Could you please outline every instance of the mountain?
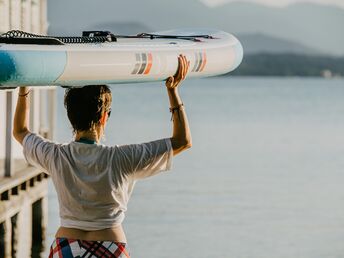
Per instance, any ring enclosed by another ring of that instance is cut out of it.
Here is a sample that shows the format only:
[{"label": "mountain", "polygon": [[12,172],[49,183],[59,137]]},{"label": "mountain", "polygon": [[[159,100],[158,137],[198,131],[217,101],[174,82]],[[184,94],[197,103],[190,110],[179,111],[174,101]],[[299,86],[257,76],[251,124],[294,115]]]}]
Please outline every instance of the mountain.
[{"label": "mountain", "polygon": [[145,32],[149,32],[153,31],[152,29],[145,25],[137,22],[109,22],[107,23],[101,23],[94,25],[90,26],[90,30],[101,30],[110,31],[115,34],[118,35],[135,35],[139,33]]},{"label": "mountain", "polygon": [[286,40],[262,34],[240,34],[237,35],[241,42],[243,46],[245,55],[248,54],[267,53],[276,54],[287,53],[307,55],[323,55],[321,51],[311,48],[299,43],[294,42],[290,40]]},{"label": "mountain", "polygon": [[270,8],[265,6],[247,3],[231,3],[214,9],[218,16],[227,17],[226,20],[232,31],[242,34],[261,33],[288,40],[294,41],[329,54],[338,55],[344,55],[344,33],[342,33],[342,24],[344,24],[344,10],[336,7],[311,4],[296,4],[283,8]]},{"label": "mountain", "polygon": [[[245,54],[268,53],[289,53],[309,55],[318,55],[322,52],[311,48],[295,42],[289,40],[279,39],[279,38],[257,33],[257,34],[242,34],[237,35],[241,42],[243,46]],[[110,31],[118,35],[127,35],[125,34],[134,35],[143,32],[150,32],[155,30],[143,24],[136,22],[106,22],[93,25],[91,25],[86,29],[91,30],[101,30]],[[66,31],[62,31],[57,34],[66,34]],[[73,34],[77,34],[80,32],[72,33]]]},{"label": "mountain", "polygon": [[125,23],[132,22],[145,25],[153,30],[164,30],[172,28],[189,27],[208,27],[221,29],[238,35],[243,34],[255,34],[259,33],[299,43],[310,48],[317,49],[323,53],[335,55],[344,55],[344,34],[340,28],[344,22],[344,10],[335,7],[312,4],[297,4],[282,8],[272,8],[255,4],[234,2],[219,7],[211,8],[196,0],[159,0],[148,0],[142,1],[136,0],[124,1],[102,0],[61,0],[57,1],[48,0],[48,17],[50,25],[49,34],[79,34],[83,30],[87,30],[102,23]]},{"label": "mountain", "polygon": [[72,0],[74,1],[62,0],[56,1],[48,0],[48,18],[50,25],[49,32],[61,34],[74,33],[78,33],[82,30],[86,30],[91,26],[96,26],[97,24],[104,23],[134,22],[146,25],[154,30],[163,30],[180,27],[191,26],[196,26],[199,17],[197,13],[205,13],[210,9],[203,4],[196,0],[187,0],[189,1],[177,0],[172,1],[166,0],[149,0],[141,1],[137,0],[125,1],[101,0]]},{"label": "mountain", "polygon": [[245,55],[244,58],[239,68],[229,74],[231,76],[235,75],[244,76],[299,76],[322,77],[328,78],[337,77],[344,77],[344,57],[340,58],[336,57],[320,56],[313,56],[298,54],[285,53],[273,54],[262,53],[258,54]]}]

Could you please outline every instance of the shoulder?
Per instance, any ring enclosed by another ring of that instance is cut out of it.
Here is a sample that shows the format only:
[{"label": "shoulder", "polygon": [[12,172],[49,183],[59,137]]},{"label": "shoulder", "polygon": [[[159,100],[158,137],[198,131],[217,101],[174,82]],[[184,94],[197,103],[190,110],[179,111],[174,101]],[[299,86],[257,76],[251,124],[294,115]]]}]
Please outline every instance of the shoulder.
[{"label": "shoulder", "polygon": [[44,150],[44,151],[53,150],[57,149],[60,145],[61,146],[63,145],[45,138],[38,134],[30,132],[23,138],[23,142],[22,143],[24,151],[27,150],[37,149],[38,148]]},{"label": "shoulder", "polygon": [[53,142],[35,133],[30,132],[28,133],[27,133],[23,139],[22,143],[24,147],[28,145],[43,143],[44,142],[49,143],[53,143]]}]

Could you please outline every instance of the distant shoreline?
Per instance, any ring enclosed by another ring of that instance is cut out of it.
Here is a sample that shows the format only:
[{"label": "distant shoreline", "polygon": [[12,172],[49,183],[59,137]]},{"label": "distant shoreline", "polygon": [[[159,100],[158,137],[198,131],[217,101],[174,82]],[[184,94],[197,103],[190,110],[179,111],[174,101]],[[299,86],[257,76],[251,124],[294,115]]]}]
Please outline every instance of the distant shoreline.
[{"label": "distant shoreline", "polygon": [[230,73],[230,75],[239,76],[274,76],[285,77],[289,76],[302,77],[312,77],[335,78],[340,78],[344,77],[344,57],[318,56],[305,55],[289,53],[276,54],[264,53],[257,54],[251,54],[245,55],[242,63],[237,70]]}]

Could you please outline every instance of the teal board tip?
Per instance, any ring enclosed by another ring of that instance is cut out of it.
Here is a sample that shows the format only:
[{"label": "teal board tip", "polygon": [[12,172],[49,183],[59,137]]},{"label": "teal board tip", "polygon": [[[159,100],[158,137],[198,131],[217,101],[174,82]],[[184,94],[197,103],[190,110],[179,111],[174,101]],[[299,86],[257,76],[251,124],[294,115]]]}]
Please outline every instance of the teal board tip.
[{"label": "teal board tip", "polygon": [[15,76],[16,71],[15,64],[12,59],[10,54],[6,51],[0,51],[0,85],[4,84],[9,81]]},{"label": "teal board tip", "polygon": [[67,55],[65,51],[54,51],[49,52],[45,51],[26,51],[14,50],[16,51],[8,50],[6,51],[0,50],[0,85],[6,85],[6,87],[29,85],[52,85],[59,77],[63,73],[67,60]]}]

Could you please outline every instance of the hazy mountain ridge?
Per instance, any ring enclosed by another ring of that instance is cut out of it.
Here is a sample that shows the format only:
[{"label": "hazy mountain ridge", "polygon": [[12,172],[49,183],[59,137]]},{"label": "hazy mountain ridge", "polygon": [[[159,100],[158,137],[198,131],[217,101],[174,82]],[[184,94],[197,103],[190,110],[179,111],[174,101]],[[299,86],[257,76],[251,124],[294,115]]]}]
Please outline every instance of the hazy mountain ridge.
[{"label": "hazy mountain ridge", "polygon": [[224,16],[228,17],[227,22],[231,24],[239,23],[239,26],[231,26],[231,31],[235,31],[241,34],[261,33],[288,40],[300,43],[311,48],[318,49],[325,53],[329,53],[339,55],[344,55],[344,33],[341,32],[340,24],[344,24],[344,10],[336,7],[311,4],[294,4],[284,8],[274,8],[248,3],[231,3],[215,9],[219,16]]},{"label": "hazy mountain ridge", "polygon": [[288,53],[270,54],[272,53],[261,53],[257,54],[245,55],[243,61],[238,69],[237,69],[229,75],[252,76],[299,76],[324,77],[328,78],[333,77],[344,77],[344,58],[323,56],[313,56]]},{"label": "hazy mountain ridge", "polygon": [[[244,49],[244,54],[269,53],[290,53],[312,55],[317,55],[321,54],[321,52],[298,43],[262,34],[239,34],[235,36],[237,36],[242,44]],[[145,25],[140,23],[134,22],[112,22],[108,23],[102,23],[94,25],[90,25],[87,30],[105,30],[110,31],[116,35],[133,35],[144,32],[152,32],[156,30]]]},{"label": "hazy mountain ridge", "polygon": [[96,1],[86,0],[76,0],[70,1],[64,0],[56,1],[48,0],[48,15],[51,33],[75,34],[88,29],[95,24],[117,22],[137,22],[155,30],[164,30],[172,28],[189,27],[208,27],[221,29],[236,34],[246,34],[261,33],[296,42],[314,49],[318,49],[322,52],[340,55],[344,55],[344,33],[341,32],[340,25],[344,23],[344,10],[336,7],[311,4],[296,4],[283,8],[270,8],[265,6],[249,3],[229,3],[220,7],[210,8],[196,0],[183,1],[179,0],[171,1],[165,0],[157,1],[153,0],[137,1],[122,1],[100,0]]},{"label": "hazy mountain ridge", "polygon": [[135,35],[139,33],[146,32],[152,32],[153,30],[144,24],[136,22],[109,22],[107,23],[101,23],[94,25],[90,26],[91,31],[92,30],[105,30],[110,31],[116,35]]},{"label": "hazy mountain ridge", "polygon": [[240,34],[236,36],[238,37],[243,46],[245,55],[248,54],[267,53],[271,53],[275,54],[280,53],[290,53],[308,55],[325,55],[320,51],[289,40],[286,40],[262,34]]}]

